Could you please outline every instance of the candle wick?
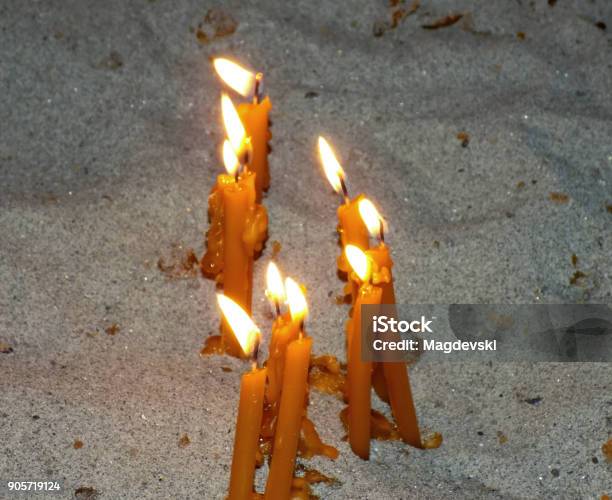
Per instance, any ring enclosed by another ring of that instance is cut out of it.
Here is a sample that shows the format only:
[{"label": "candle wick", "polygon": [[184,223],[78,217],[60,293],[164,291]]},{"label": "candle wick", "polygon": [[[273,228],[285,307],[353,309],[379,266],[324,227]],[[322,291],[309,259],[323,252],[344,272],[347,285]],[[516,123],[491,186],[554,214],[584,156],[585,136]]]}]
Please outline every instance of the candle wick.
[{"label": "candle wick", "polygon": [[280,308],[280,304],[278,300],[279,299],[275,299],[274,301],[275,305],[276,315],[278,318],[281,314]]},{"label": "candle wick", "polygon": [[263,74],[260,72],[255,75],[255,79],[253,97],[253,104],[257,104],[261,101],[262,97],[263,89]]},{"label": "candle wick", "polygon": [[251,162],[252,148],[251,138],[247,137],[245,140],[245,145],[243,154],[241,156],[241,162],[244,167],[245,167]]},{"label": "candle wick", "polygon": [[379,223],[379,238],[382,243],[386,242],[385,241],[384,229],[384,225],[382,220],[380,220]]},{"label": "candle wick", "polygon": [[260,342],[258,339],[255,343],[252,355],[252,367],[256,368],[258,365],[258,356],[259,352]]},{"label": "candle wick", "polygon": [[300,334],[300,338],[302,338],[304,330],[304,322],[303,318],[300,322],[299,328]]},{"label": "candle wick", "polygon": [[345,204],[349,204],[350,200],[347,187],[345,181],[342,177],[339,178],[342,191],[344,198]]}]

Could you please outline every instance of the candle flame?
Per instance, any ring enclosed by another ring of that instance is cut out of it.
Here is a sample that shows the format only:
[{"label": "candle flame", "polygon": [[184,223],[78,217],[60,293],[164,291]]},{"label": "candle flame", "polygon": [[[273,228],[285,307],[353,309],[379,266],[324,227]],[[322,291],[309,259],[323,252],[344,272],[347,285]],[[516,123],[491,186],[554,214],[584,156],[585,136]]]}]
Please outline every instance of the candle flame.
[{"label": "candle flame", "polygon": [[236,302],[222,294],[217,294],[218,303],[223,315],[231,328],[243,351],[247,356],[252,354],[260,338],[261,334],[258,328],[249,316]]},{"label": "candle flame", "polygon": [[303,321],[308,313],[308,306],[303,292],[300,286],[291,278],[285,278],[285,288],[290,314],[293,321]]},{"label": "candle flame", "polygon": [[213,60],[213,65],[217,73],[226,84],[238,93],[245,97],[246,97],[252,94],[254,90],[255,80],[255,75],[251,72],[245,69],[236,63],[226,58],[217,58]]},{"label": "candle flame", "polygon": [[236,173],[239,167],[239,162],[237,157],[229,141],[225,140],[223,144],[223,159],[224,163],[227,173],[231,176],[235,176]]},{"label": "candle flame", "polygon": [[223,120],[227,135],[232,148],[235,154],[239,155],[244,145],[246,133],[238,113],[233,103],[227,94],[222,94],[222,112]]},{"label": "candle flame", "polygon": [[324,169],[327,178],[335,191],[339,193],[342,189],[342,185],[341,182],[345,177],[344,171],[338,161],[329,143],[321,136],[318,137],[318,145],[319,153]]},{"label": "candle flame", "polygon": [[344,252],[349,263],[352,269],[363,282],[367,281],[371,274],[371,263],[366,254],[356,246],[352,245],[346,245]]},{"label": "candle flame", "polygon": [[266,296],[271,300],[279,304],[284,302],[286,297],[285,289],[280,271],[274,262],[270,262],[267,269],[266,282],[267,289],[266,290]]},{"label": "candle flame", "polygon": [[382,224],[383,229],[386,223],[375,206],[369,199],[365,198],[359,201],[358,205],[359,213],[371,236],[379,236]]}]

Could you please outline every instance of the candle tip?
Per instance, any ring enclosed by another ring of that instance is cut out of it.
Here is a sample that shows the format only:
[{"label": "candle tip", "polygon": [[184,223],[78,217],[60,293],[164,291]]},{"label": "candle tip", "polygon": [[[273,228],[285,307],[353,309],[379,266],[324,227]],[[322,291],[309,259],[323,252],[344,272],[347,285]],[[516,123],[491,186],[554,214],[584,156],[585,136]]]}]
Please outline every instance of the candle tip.
[{"label": "candle tip", "polygon": [[236,156],[243,154],[244,145],[245,145],[246,132],[239,115],[231,99],[227,94],[223,93],[221,98],[222,102],[222,115],[225,128],[229,142]]},{"label": "candle tip", "polygon": [[224,317],[235,336],[243,351],[247,355],[255,354],[259,347],[261,333],[258,327],[244,310],[238,304],[228,297],[222,294],[217,294],[217,301]]},{"label": "candle tip", "polygon": [[308,306],[302,288],[291,278],[286,278],[285,283],[285,289],[287,298],[287,302],[289,306],[289,311],[293,321],[298,321],[303,322],[308,313]]},{"label": "candle tip", "polygon": [[348,197],[348,193],[345,182],[345,176],[344,171],[337,159],[335,154],[327,141],[324,137],[319,136],[318,141],[318,148],[320,157],[324,170],[326,176],[329,182],[337,193],[342,192],[345,197]]},{"label": "candle tip", "polygon": [[238,64],[226,58],[215,58],[213,61],[213,65],[215,70],[222,80],[232,89],[244,97],[246,97],[253,93],[256,85],[256,77],[251,71],[247,70]]},{"label": "candle tip", "polygon": [[345,247],[344,251],[347,259],[351,267],[360,280],[364,282],[368,281],[371,274],[371,264],[370,260],[364,252],[356,246],[350,244]]},{"label": "candle tip", "polygon": [[384,220],[375,206],[368,198],[362,198],[358,204],[358,209],[362,220],[366,226],[371,236],[377,237],[382,241],[384,241],[385,224]]},{"label": "candle tip", "polygon": [[274,303],[277,316],[280,315],[280,303],[285,301],[286,295],[285,287],[283,281],[282,276],[276,264],[272,260],[268,265],[266,276],[266,296]]}]

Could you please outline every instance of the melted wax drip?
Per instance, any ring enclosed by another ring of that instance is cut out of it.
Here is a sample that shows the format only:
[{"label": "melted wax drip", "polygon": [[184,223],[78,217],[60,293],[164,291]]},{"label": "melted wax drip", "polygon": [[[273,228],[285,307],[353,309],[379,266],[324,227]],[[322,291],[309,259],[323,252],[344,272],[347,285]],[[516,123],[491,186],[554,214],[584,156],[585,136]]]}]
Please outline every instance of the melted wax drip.
[{"label": "melted wax drip", "polygon": [[328,394],[335,395],[344,400],[346,385],[346,367],[341,364],[335,356],[327,355],[321,356],[315,356],[311,357],[309,379],[310,386],[319,391]]},{"label": "melted wax drip", "polygon": [[[224,223],[223,196],[219,188],[215,185],[209,197],[208,217],[211,225],[206,233],[206,251],[200,262],[200,268],[204,277],[214,280],[218,283],[222,283],[223,279],[222,273],[223,269],[224,247],[223,233]],[[263,205],[256,204],[250,208],[245,221],[245,227],[242,238],[246,253],[251,256],[258,257],[267,238],[268,219],[267,210]]]}]

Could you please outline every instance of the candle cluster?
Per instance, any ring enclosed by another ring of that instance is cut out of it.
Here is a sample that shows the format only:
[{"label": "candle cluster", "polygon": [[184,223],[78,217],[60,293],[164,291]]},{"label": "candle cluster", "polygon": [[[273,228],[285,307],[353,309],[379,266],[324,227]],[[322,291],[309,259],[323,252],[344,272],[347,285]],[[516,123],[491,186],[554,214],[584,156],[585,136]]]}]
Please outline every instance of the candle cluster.
[{"label": "candle cluster", "polygon": [[311,371],[319,374],[312,383],[325,391],[339,393],[348,406],[340,415],[348,429],[348,441],[354,453],[363,459],[369,459],[371,439],[380,437],[381,421],[388,422],[370,407],[372,387],[380,398],[389,403],[397,428],[387,425],[384,436],[394,435],[414,447],[431,447],[422,442],[405,363],[375,363],[363,361],[361,354],[361,322],[362,306],[394,305],[395,301],[390,251],[385,242],[385,222],[372,202],[362,194],[350,199],[343,169],[328,142],[320,136],[318,146],[325,173],[335,191],[342,194],[344,202],[338,207],[338,229],[342,251],[337,260],[338,271],[346,278],[345,294],[352,306],[346,326],[347,377],[345,381],[342,366],[333,356],[312,356],[312,339],[304,332],[308,308],[303,287],[290,278],[283,279],[278,267],[272,262],[268,265],[266,294],[275,313],[266,362],[260,363],[258,354],[263,335],[251,318],[254,260],[261,252],[267,238],[268,216],[261,200],[270,183],[268,168],[270,98],[263,96],[263,75],[246,70],[228,59],[215,59],[214,66],[221,79],[237,93],[253,100],[235,107],[228,95],[222,94],[221,107],[227,139],[223,142],[222,156],[227,173],[219,175],[208,199],[209,228],[206,234],[206,251],[200,263],[204,276],[214,279],[224,292],[217,297],[222,314],[221,335],[208,337],[203,354],[227,354],[251,361],[251,370],[242,375],[229,490],[229,499],[253,499],[255,470],[268,459],[269,469],[264,498],[274,500],[290,499],[300,478],[294,478],[296,458],[317,455],[335,459],[339,451],[322,442],[313,423],[307,416],[309,400],[309,375]]},{"label": "candle cluster", "polygon": [[[406,364],[394,362],[376,363],[362,361],[361,353],[361,309],[363,305],[395,305],[396,301],[391,269],[393,265],[389,249],[384,240],[385,222],[372,202],[361,194],[352,199],[348,195],[344,171],[327,141],[319,137],[319,152],[326,176],[335,191],[342,194],[344,202],[338,209],[338,230],[343,250],[337,261],[338,271],[349,280],[345,291],[352,303],[352,315],[346,325],[346,338],[348,369],[348,424],[350,445],[355,454],[364,459],[369,459],[371,432],[371,390],[373,385],[380,398],[389,403],[401,437],[406,443],[419,448],[423,447],[411,391]],[[378,244],[370,246],[370,237],[374,237]]]},{"label": "candle cluster", "polygon": [[[306,335],[304,326],[308,308],[302,287],[289,277],[283,281],[279,271],[274,263],[270,263],[267,275],[267,294],[274,305],[276,316],[272,329],[268,359],[264,367],[259,367],[258,354],[261,337],[260,331],[245,311],[232,300],[224,295],[218,295],[219,306],[244,354],[252,359],[252,370],[242,376],[229,491],[229,499],[252,499],[255,468],[263,462],[257,458],[266,454],[270,456],[270,465],[264,498],[273,500],[289,498],[294,480],[295,461],[299,451],[305,456],[319,454],[334,459],[339,455],[336,449],[322,443],[311,421],[307,419],[308,396],[308,377],[311,359],[312,339]],[[288,305],[288,312],[282,313],[283,304]],[[302,435],[304,449],[298,450]]]}]

